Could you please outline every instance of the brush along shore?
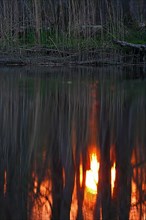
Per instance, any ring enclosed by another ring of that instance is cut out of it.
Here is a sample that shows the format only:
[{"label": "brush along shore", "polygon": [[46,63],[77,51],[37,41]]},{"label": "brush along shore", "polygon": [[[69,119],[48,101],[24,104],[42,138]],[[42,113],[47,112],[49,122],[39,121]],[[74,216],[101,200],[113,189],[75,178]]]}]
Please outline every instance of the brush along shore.
[{"label": "brush along shore", "polygon": [[26,48],[12,49],[6,52],[1,50],[0,54],[0,66],[15,66],[34,65],[57,66],[70,65],[68,66],[85,65],[89,66],[112,65],[135,64],[142,64],[146,62],[146,45],[136,44],[132,44],[124,41],[114,40],[112,43],[119,46],[103,47],[97,48],[75,49],[61,49],[57,48],[53,49],[45,46],[35,46],[30,48]]}]

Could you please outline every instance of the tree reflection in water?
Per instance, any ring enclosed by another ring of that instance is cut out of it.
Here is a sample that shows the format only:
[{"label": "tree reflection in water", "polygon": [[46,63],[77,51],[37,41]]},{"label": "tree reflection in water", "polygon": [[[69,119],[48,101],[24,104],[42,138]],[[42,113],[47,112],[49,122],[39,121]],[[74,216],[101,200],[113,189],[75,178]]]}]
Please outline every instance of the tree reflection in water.
[{"label": "tree reflection in water", "polygon": [[[146,149],[145,145],[146,141],[145,137],[146,129],[146,101],[145,97],[146,93],[145,81],[127,79],[126,70],[118,69],[111,67],[105,68],[85,69],[65,69],[58,75],[58,69],[51,70],[50,75],[37,73],[33,75],[31,73],[27,75],[25,71],[21,69],[19,74],[15,74],[9,70],[2,70],[0,78],[0,124],[1,128],[0,139],[1,146],[0,153],[0,219],[24,220],[29,219],[74,220],[121,219],[119,220],[134,219],[146,219]],[[94,191],[91,191],[86,179],[90,176],[88,182],[92,181],[94,185]],[[95,166],[95,173],[94,166],[99,163],[99,167]],[[6,75],[9,71],[12,74]],[[115,175],[115,181],[112,180]],[[114,185],[114,189],[110,184]]]}]

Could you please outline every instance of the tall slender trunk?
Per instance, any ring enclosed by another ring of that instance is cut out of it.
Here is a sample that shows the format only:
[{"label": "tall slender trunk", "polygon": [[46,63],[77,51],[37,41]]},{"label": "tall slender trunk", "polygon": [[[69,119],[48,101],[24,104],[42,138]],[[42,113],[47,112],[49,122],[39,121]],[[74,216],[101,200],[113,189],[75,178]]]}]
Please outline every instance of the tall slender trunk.
[{"label": "tall slender trunk", "polygon": [[34,0],[34,4],[35,14],[35,21],[36,35],[36,40],[38,44],[40,44],[41,38],[41,33],[40,35],[41,31],[40,33],[41,29],[41,18],[40,9],[41,11],[40,6],[40,1],[38,0]]}]

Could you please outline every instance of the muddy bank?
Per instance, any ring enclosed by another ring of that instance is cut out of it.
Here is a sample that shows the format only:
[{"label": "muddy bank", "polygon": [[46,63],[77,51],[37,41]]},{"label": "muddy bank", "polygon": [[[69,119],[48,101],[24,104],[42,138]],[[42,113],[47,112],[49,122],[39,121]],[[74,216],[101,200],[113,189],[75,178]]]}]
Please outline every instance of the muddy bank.
[{"label": "muddy bank", "polygon": [[97,49],[97,48],[82,50],[78,51],[79,50],[63,50],[51,49],[43,47],[32,47],[34,48],[26,49],[21,49],[8,52],[0,52],[0,66],[18,66],[33,65],[42,66],[40,65],[49,66],[67,66],[65,65],[72,66],[91,66],[112,65],[116,65],[139,64],[144,64],[146,61],[146,57],[142,61],[140,58],[139,53],[135,53],[131,50],[128,50],[108,48],[104,49],[104,48]]}]

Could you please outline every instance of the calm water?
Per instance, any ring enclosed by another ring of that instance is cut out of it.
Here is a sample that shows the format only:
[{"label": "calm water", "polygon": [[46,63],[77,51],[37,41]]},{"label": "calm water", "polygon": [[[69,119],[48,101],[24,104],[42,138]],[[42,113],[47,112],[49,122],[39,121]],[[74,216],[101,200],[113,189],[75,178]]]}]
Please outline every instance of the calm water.
[{"label": "calm water", "polygon": [[102,219],[125,220],[146,220],[146,78],[146,70],[142,67],[130,67],[72,68],[19,68],[0,68],[0,75],[0,220],[98,220]]}]

